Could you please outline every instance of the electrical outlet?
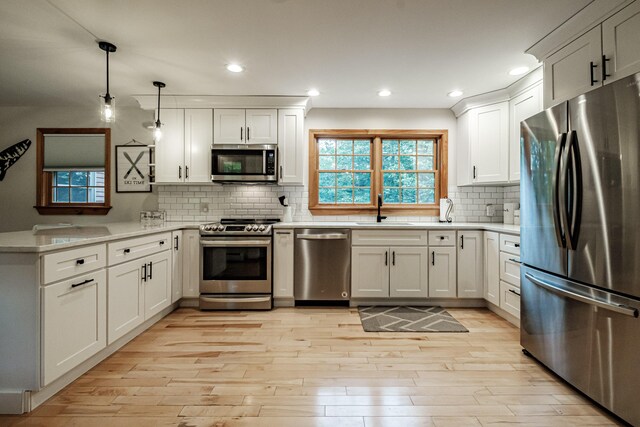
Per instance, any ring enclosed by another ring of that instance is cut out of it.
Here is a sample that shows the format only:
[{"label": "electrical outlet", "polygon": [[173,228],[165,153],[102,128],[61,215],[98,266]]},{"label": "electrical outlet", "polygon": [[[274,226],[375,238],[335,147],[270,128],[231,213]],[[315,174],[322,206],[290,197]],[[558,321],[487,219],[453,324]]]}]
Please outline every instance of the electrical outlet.
[{"label": "electrical outlet", "polygon": [[492,217],[496,215],[496,208],[494,205],[490,204],[489,204],[487,205],[486,206],[486,214],[488,217]]},{"label": "electrical outlet", "polygon": [[209,204],[207,203],[200,203],[200,212],[203,213],[208,213],[209,211]]}]

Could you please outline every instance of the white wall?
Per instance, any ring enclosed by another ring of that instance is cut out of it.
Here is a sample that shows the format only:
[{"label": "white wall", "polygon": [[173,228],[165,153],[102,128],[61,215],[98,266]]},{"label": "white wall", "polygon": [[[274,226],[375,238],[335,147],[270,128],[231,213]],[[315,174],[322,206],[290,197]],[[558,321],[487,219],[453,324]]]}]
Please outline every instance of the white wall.
[{"label": "white wall", "polygon": [[113,207],[107,216],[62,216],[40,215],[33,207],[36,202],[36,128],[89,127],[105,127],[99,118],[98,100],[96,96],[96,109],[37,107],[0,107],[0,151],[26,138],[31,139],[32,145],[22,158],[8,170],[6,177],[0,183],[0,232],[30,229],[34,224],[67,222],[76,223],[100,223],[138,220],[140,210],[157,209],[157,193],[128,194],[115,192],[115,145],[125,144],[133,138],[147,144],[151,142],[151,133],[142,124],[153,121],[153,112],[134,108],[121,108],[117,110],[117,121],[112,125],[111,141],[112,151],[111,192],[111,202]]}]

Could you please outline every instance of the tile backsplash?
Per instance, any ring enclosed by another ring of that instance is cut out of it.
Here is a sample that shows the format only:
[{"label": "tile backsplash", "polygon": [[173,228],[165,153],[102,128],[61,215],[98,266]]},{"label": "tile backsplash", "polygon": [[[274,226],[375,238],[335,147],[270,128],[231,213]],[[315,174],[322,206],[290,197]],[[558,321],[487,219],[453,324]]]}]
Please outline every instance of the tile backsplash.
[{"label": "tile backsplash", "polygon": [[[290,205],[294,206],[294,221],[374,221],[376,215],[327,216],[312,215],[308,209],[308,191],[305,187],[261,185],[158,185],[159,209],[167,211],[167,221],[195,221],[212,222],[224,217],[233,217],[260,218],[271,217],[282,218],[283,210],[278,200],[279,196],[285,195]],[[519,201],[519,185],[504,187],[449,187],[449,196],[454,202],[452,217],[455,222],[503,222],[503,202]],[[385,222],[407,221],[436,222],[438,217],[431,216],[390,216]],[[496,206],[496,215],[492,217],[486,216],[486,207],[489,203]]]}]

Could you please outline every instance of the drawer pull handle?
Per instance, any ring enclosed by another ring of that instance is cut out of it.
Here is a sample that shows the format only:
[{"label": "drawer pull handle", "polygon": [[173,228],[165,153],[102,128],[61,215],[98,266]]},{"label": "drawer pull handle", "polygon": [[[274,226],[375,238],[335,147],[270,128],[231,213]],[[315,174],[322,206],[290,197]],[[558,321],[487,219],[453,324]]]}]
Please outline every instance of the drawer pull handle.
[{"label": "drawer pull handle", "polygon": [[85,261],[84,259],[79,259],[77,260],[76,261],[76,265],[82,265],[86,262]]},{"label": "drawer pull handle", "polygon": [[124,254],[128,254],[130,253],[130,249],[128,248],[127,248],[123,250]]},{"label": "drawer pull handle", "polygon": [[516,294],[514,295],[520,296],[520,293],[512,289],[507,290],[511,293]]},{"label": "drawer pull handle", "polygon": [[72,288],[74,288],[90,283],[94,281],[94,279],[87,279],[82,282],[74,284],[71,285]]},{"label": "drawer pull handle", "polygon": [[445,238],[445,236],[440,236],[440,240],[444,240]]},{"label": "drawer pull handle", "polygon": [[521,261],[518,259],[514,258],[510,258],[509,261],[516,263],[521,264]]},{"label": "drawer pull handle", "polygon": [[161,246],[165,244],[165,243],[164,239],[163,241],[160,241],[159,244]]}]

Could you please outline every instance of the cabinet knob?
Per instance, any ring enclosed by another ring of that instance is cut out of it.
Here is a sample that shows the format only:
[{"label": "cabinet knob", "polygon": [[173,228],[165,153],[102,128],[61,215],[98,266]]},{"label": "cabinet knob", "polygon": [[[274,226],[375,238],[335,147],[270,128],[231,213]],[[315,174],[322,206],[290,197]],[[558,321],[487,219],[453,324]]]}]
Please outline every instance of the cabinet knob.
[{"label": "cabinet knob", "polygon": [[82,265],[86,262],[85,261],[84,259],[79,259],[77,260],[76,261],[76,265]]},{"label": "cabinet knob", "polygon": [[130,249],[128,248],[126,248],[123,250],[124,254],[128,254],[130,253]]}]

